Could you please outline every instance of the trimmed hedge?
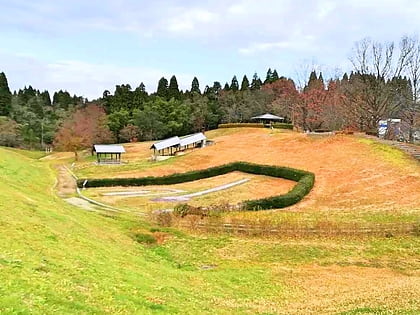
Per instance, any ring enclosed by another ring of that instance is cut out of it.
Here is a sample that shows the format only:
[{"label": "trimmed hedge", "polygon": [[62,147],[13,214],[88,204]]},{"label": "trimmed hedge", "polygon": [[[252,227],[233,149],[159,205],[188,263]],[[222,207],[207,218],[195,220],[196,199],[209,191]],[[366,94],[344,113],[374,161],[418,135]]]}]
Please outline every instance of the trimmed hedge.
[{"label": "trimmed hedge", "polygon": [[[255,200],[248,200],[243,202],[244,208],[248,210],[260,210],[282,208],[295,204],[308,194],[314,185],[315,177],[313,173],[301,170],[285,167],[262,165],[245,162],[235,162],[202,170],[191,171],[184,173],[176,173],[171,175],[158,177],[122,178],[89,179],[84,187],[133,186],[162,185],[168,185],[199,180],[225,174],[235,171],[240,171],[246,173],[276,177],[295,181],[298,183],[289,192],[283,195]],[[78,187],[83,187],[84,179],[77,180]]]},{"label": "trimmed hedge", "polygon": [[288,129],[293,130],[293,124],[285,123],[275,123],[271,126],[273,126],[273,128],[278,129]]},{"label": "trimmed hedge", "polygon": [[258,128],[263,128],[265,127],[263,123],[228,123],[224,124],[220,124],[219,123],[218,128],[236,128],[241,127]]},{"label": "trimmed hedge", "polygon": [[[227,123],[225,124],[220,124],[219,123],[218,128],[237,128],[241,127],[258,128],[265,128],[266,126],[265,124],[261,123]],[[271,125],[273,126],[272,127],[276,129],[288,129],[292,130],[293,129],[293,125],[288,123],[275,123]]]}]

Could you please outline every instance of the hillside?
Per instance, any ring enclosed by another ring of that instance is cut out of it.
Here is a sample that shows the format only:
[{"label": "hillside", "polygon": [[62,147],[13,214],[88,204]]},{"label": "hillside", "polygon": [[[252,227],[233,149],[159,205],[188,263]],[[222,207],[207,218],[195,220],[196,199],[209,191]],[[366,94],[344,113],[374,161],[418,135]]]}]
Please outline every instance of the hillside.
[{"label": "hillside", "polygon": [[[374,312],[413,314],[419,311],[419,238],[415,236],[380,238],[371,237],[322,239],[314,238],[291,239],[285,238],[251,238],[222,235],[189,235],[174,229],[159,229],[146,221],[129,215],[105,216],[71,206],[55,195],[54,186],[56,174],[50,163],[55,159],[37,160],[0,147],[0,313],[5,314],[280,314],[336,313],[351,314]],[[418,217],[414,188],[419,180],[414,164],[399,157],[392,161],[393,153],[384,158],[378,156],[371,144],[352,139],[322,140],[324,151],[318,142],[284,133],[270,136],[259,130],[247,132],[247,138],[241,139],[241,130],[214,135],[218,140],[216,145],[157,165],[149,169],[137,171],[116,168],[111,169],[120,175],[163,174],[186,169],[201,168],[227,161],[234,151],[237,159],[250,159],[260,162],[299,167],[317,172],[319,180],[311,196],[295,209],[322,210],[321,205],[331,204],[333,198],[323,201],[319,194],[325,195],[333,189],[361,189],[357,180],[361,174],[369,175],[371,188],[381,167],[388,169],[387,178],[396,185],[404,214]],[[334,157],[328,156],[328,148],[333,149],[337,140],[345,151],[350,147],[355,156],[348,164],[345,152],[340,152]],[[315,159],[312,155],[299,162],[286,157],[304,156],[313,150],[320,159]],[[291,145],[279,150],[273,152],[276,144],[286,139]],[[308,143],[307,151],[297,151],[292,143]],[[359,160],[365,156],[370,159],[363,172]],[[80,174],[94,173],[95,168],[80,169]],[[354,178],[341,178],[347,168],[347,175],[355,173]],[[256,142],[264,141],[260,147],[253,146],[250,139]],[[384,199],[379,196],[377,205],[384,205]],[[246,146],[250,151],[237,153]],[[268,159],[264,152],[272,153],[272,158]],[[337,179],[334,184],[329,184],[329,179]],[[394,201],[398,206],[398,197],[391,197]],[[329,168],[339,164],[340,168]]]}]

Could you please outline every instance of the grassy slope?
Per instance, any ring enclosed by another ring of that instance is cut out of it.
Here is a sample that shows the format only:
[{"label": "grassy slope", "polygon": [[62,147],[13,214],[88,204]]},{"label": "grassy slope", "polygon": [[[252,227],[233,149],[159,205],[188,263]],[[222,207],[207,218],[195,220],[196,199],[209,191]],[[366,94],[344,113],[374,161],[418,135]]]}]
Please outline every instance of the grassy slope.
[{"label": "grassy slope", "polygon": [[[168,241],[161,245],[147,247],[134,242],[130,236],[135,231],[145,232],[149,227],[133,218],[108,218],[72,207],[56,197],[52,190],[55,175],[47,164],[0,148],[0,314],[72,314],[77,313],[144,314],[167,313],[175,314],[290,313],[308,311],[322,312],[351,311],[360,307],[376,309],[397,310],[414,313],[419,308],[418,301],[420,297],[415,288],[418,278],[419,239],[414,237],[387,239],[338,240],[265,240],[253,239],[243,240],[226,237],[188,236],[169,230]],[[345,280],[331,278],[331,282],[341,284],[350,279],[349,285],[360,283],[353,295],[347,297],[348,287],[341,288],[344,294],[340,294],[340,285],[332,292],[324,292],[325,288],[319,287],[322,282],[317,275],[319,271],[329,274],[345,273]],[[370,282],[376,284],[376,291],[364,291]],[[215,269],[203,270],[202,265],[216,265]],[[352,279],[362,271],[367,277]],[[339,301],[332,299],[328,294],[341,297]],[[381,284],[387,284],[381,292]],[[324,299],[320,306],[319,299]]]}]

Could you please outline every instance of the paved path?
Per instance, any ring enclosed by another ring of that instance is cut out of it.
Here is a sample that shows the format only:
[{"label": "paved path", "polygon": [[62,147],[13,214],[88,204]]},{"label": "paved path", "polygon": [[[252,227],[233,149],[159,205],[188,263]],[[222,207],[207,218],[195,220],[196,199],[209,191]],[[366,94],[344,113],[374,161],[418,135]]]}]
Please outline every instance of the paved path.
[{"label": "paved path", "polygon": [[154,201],[187,201],[191,198],[193,197],[200,196],[211,193],[227,189],[244,183],[249,181],[250,179],[249,178],[245,178],[245,179],[240,180],[227,184],[219,186],[209,189],[189,194],[178,196],[171,196],[158,198],[153,200]]}]

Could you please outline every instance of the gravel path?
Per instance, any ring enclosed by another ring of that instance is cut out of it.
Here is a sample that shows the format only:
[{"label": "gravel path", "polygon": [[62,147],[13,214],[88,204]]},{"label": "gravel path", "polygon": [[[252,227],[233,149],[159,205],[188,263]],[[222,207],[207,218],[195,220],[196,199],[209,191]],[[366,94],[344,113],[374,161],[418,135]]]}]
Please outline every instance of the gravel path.
[{"label": "gravel path", "polygon": [[227,189],[244,183],[250,181],[249,177],[244,179],[240,180],[227,184],[219,186],[209,189],[189,194],[178,196],[170,196],[153,199],[153,201],[187,201],[191,198],[193,197],[200,196],[211,193]]},{"label": "gravel path", "polygon": [[150,196],[166,194],[171,194],[180,193],[184,192],[184,190],[174,189],[155,189],[153,190],[158,192],[152,192],[151,190],[147,190],[127,191],[111,192],[105,193],[101,193],[101,195],[106,196],[114,196],[131,197],[146,196]]}]

